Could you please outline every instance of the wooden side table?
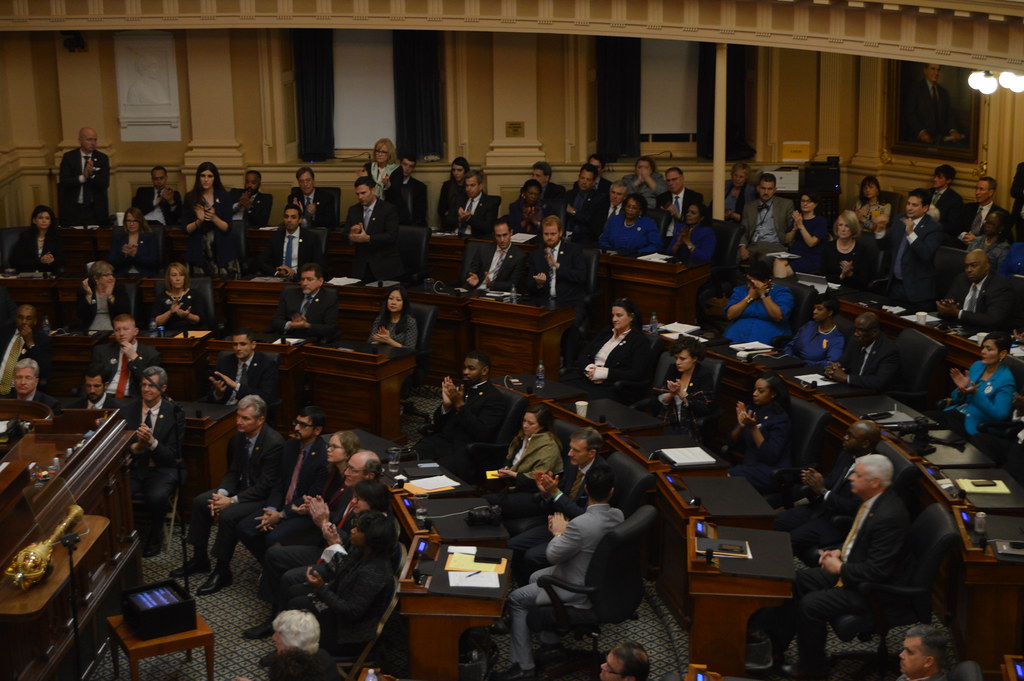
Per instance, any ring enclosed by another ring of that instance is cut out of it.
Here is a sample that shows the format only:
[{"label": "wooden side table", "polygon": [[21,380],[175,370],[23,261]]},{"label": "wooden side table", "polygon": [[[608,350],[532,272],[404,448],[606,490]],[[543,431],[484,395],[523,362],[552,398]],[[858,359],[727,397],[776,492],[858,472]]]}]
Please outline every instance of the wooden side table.
[{"label": "wooden side table", "polygon": [[207,673],[208,681],[214,681],[214,636],[212,631],[199,614],[196,614],[197,625],[195,629],[149,640],[141,640],[135,637],[121,615],[112,616],[107,618],[112,660],[115,678],[119,678],[118,646],[124,651],[129,661],[131,681],[139,681],[138,664],[142,659],[186,650],[186,660],[191,660],[192,648],[205,647]]}]

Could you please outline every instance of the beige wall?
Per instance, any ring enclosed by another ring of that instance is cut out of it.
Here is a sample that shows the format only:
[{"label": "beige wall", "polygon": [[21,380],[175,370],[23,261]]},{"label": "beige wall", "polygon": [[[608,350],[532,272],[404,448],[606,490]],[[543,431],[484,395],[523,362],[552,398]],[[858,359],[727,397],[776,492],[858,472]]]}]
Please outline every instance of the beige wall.
[{"label": "beige wall", "polygon": [[[111,210],[127,205],[134,187],[146,182],[150,165],[164,164],[182,192],[192,182],[178,173],[191,171],[200,160],[216,160],[228,185],[240,185],[243,169],[254,166],[264,173],[264,185],[282,204],[297,168],[292,54],[289,30],[268,28],[206,32],[192,28],[173,30],[177,52],[182,142],[121,143],[118,131],[112,31],[86,32],[87,52],[68,54],[57,31],[4,33],[0,53],[0,227],[25,224],[33,204],[56,201],[53,193],[60,154],[75,143],[78,127],[89,124],[99,131],[101,148],[112,156]],[[556,180],[571,185],[577,168],[596,145],[596,86],[592,36],[477,32],[446,33],[442,58],[446,159],[421,164],[418,175],[429,184],[431,205],[448,173],[449,159],[460,154],[488,172],[488,191],[503,196],[503,206],[515,198],[532,160],[544,158],[556,167]],[[885,136],[887,62],[875,57],[763,47],[753,52],[748,76],[751,141],[759,153],[753,165],[774,165],[784,140],[811,140],[812,159],[839,154],[843,163],[847,200],[863,173],[875,172],[887,190],[904,192],[927,181],[936,160],[896,156],[887,150]],[[962,175],[958,187],[970,201],[975,177],[988,172],[1001,181],[997,202],[1009,206],[1008,190],[1015,165],[1024,155],[1024,135],[1011,124],[1024,114],[1024,97],[1001,91],[987,100],[981,112],[983,142],[979,165],[954,163]],[[711,195],[711,162],[680,156],[679,146],[645,146],[645,152],[674,151],[670,163],[684,166],[689,186]],[[334,161],[316,165],[319,184],[343,187],[343,208],[353,201],[351,183],[360,161]],[[504,139],[505,121],[524,120],[527,134],[522,140]],[[630,159],[614,163],[607,175],[613,179],[631,171]]]}]

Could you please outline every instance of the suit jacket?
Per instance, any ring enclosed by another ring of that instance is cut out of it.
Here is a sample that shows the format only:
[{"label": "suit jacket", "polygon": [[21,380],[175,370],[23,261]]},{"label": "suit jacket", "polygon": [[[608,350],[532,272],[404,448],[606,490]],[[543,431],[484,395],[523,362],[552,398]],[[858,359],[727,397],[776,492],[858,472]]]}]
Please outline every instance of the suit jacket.
[{"label": "suit jacket", "polygon": [[[51,338],[35,327],[32,332],[33,347],[29,348],[23,344],[18,359],[34,359],[39,365],[41,379],[47,379],[51,376],[52,360]],[[15,324],[11,323],[3,326],[0,330],[0,355],[4,353],[7,347],[16,331]],[[0,366],[6,357],[0,356]]]},{"label": "suit jacket", "polygon": [[[560,308],[579,305],[584,301],[587,273],[587,267],[582,248],[563,239],[558,246],[558,259],[559,266],[556,277],[555,300],[556,306]],[[528,275],[532,277],[540,273],[550,274],[545,248],[542,244],[532,251],[528,260]],[[550,276],[543,285],[539,286],[530,278],[529,285],[534,296],[545,299],[550,297]]]},{"label": "suit jacket", "polygon": [[[285,242],[287,234],[285,228],[281,227],[277,231],[273,232],[261,256],[259,267],[261,275],[274,276],[277,267],[283,264],[284,258]],[[323,252],[318,247],[318,237],[306,228],[300,227],[298,231],[298,243],[292,246],[298,250],[297,256],[296,280],[301,267],[307,263],[314,262],[324,266]]]},{"label": "suit jacket", "polygon": [[[365,229],[371,238],[370,242],[353,244],[355,251],[352,276],[364,281],[385,280],[398,280],[404,270],[398,249],[399,227],[398,213],[394,206],[384,200],[376,200],[368,224]],[[363,206],[358,202],[349,208],[345,226],[346,240],[351,226],[363,224]]]},{"label": "suit jacket", "polygon": [[246,466],[246,437],[240,433],[235,433],[229,441],[228,447],[230,467],[223,477],[218,488],[226,490],[229,496],[238,496],[239,503],[263,501],[269,497],[272,489],[279,483],[281,476],[281,462],[284,439],[279,433],[265,423],[256,439],[249,464],[248,487],[241,488],[242,479]]},{"label": "suit jacket", "polygon": [[541,196],[541,200],[560,200],[565,198],[566,194],[565,186],[549,181],[547,185],[542,188]]},{"label": "suit jacket", "polygon": [[137,277],[155,277],[161,267],[159,245],[157,235],[151,232],[142,232],[138,238],[136,255],[131,257],[125,255],[121,249],[128,243],[128,236],[126,232],[120,231],[113,236],[110,250],[108,254],[108,262],[114,267],[116,276],[130,276],[130,270],[133,266],[138,272]]},{"label": "suit jacket", "polygon": [[[286,334],[292,337],[317,338],[326,341],[333,341],[338,336],[338,292],[334,287],[322,286],[314,296],[307,309],[305,316],[312,326],[307,329],[288,329]],[[271,330],[280,333],[285,333],[285,324],[291,320],[293,315],[299,313],[305,296],[298,286],[289,286],[282,290],[278,306],[271,323]]]},{"label": "suit jacket", "polygon": [[48,229],[44,239],[43,254],[49,253],[54,256],[54,262],[47,264],[41,263],[36,244],[36,231],[33,226],[21,232],[8,260],[8,267],[12,267],[21,272],[30,272],[37,271],[58,274],[62,272],[64,264],[60,237],[55,224]]},{"label": "suit jacket", "polygon": [[[975,201],[964,205],[962,212],[962,216],[960,226],[956,236],[963,232],[971,233],[971,228],[975,218],[981,205]],[[990,207],[986,216],[995,210],[1005,210],[993,202]],[[962,242],[957,241],[958,246],[963,246]],[[1012,236],[1007,234],[1008,238],[1012,241]]]},{"label": "suit jacket", "polygon": [[934,143],[939,141],[953,130],[958,129],[949,92],[944,86],[936,84],[936,95],[937,103],[933,103],[927,82],[923,78],[910,85],[904,105],[904,137],[912,141],[917,141],[920,131],[926,131],[933,137]]},{"label": "suit jacket", "polygon": [[[91,303],[87,302],[84,291],[79,287],[77,291],[77,302],[76,306],[79,330],[85,331],[89,329],[96,315],[97,307],[96,297],[94,295]],[[112,294],[115,301],[109,305],[109,314],[111,321],[120,314],[133,314],[130,300],[124,285],[117,283],[114,287]]]},{"label": "suit jacket", "polygon": [[[574,585],[584,585],[587,571],[595,549],[607,533],[623,522],[624,517],[622,511],[604,503],[587,506],[586,512],[572,519],[568,524],[563,534],[552,538],[546,549],[546,557],[551,566],[540,571],[541,574],[548,574]],[[589,609],[591,605],[588,596],[558,589],[559,595],[567,606]],[[546,604],[550,602],[546,592],[542,590],[538,597],[537,604]]]},{"label": "suit jacket", "polygon": [[[609,374],[604,383],[613,383],[620,380],[635,381],[651,380],[649,376],[643,375],[649,363],[649,344],[643,332],[638,329],[632,329],[612,350],[604,362]],[[595,354],[613,337],[613,329],[609,326],[596,336],[584,349],[578,359],[578,369],[582,372],[583,368],[594,362]]]},{"label": "suit jacket", "polygon": [[837,516],[855,516],[862,500],[852,492],[849,478],[849,471],[854,462],[854,457],[844,449],[839,453],[832,469],[824,479],[825,493],[821,499],[811,502],[816,504],[815,512],[820,515]]},{"label": "suit jacket", "polygon": [[[949,186],[937,201],[933,198],[932,203],[939,211],[940,216],[938,221],[945,233],[954,239],[958,236],[963,221],[964,203],[962,197]],[[893,225],[899,226],[898,221],[893,221]]]},{"label": "suit jacket", "polygon": [[[190,288],[182,297],[181,302],[182,306],[190,310],[190,313],[198,316],[199,320],[195,325],[173,313],[164,323],[165,333],[170,336],[186,331],[215,329],[214,311],[210,308],[209,300],[198,294],[195,289]],[[167,312],[175,302],[165,289],[161,294],[156,296],[151,309],[151,318],[157,317]]]},{"label": "suit jacket", "polygon": [[63,155],[59,169],[59,203],[61,216],[77,214],[77,209],[68,210],[68,206],[77,205],[80,189],[84,189],[86,204],[92,203],[96,216],[109,216],[108,199],[107,194],[110,182],[110,164],[107,155],[97,150],[91,153],[94,166],[94,174],[84,183],[80,183],[78,179],[83,169],[81,151],[79,147],[67,152]]},{"label": "suit jacket", "polygon": [[[917,237],[913,244],[908,243],[902,256],[902,283],[909,302],[916,303],[930,303],[936,299],[936,274],[934,266],[935,255],[945,238],[941,226],[928,215],[924,215],[915,229]],[[901,243],[907,236],[900,215],[892,221],[892,225],[883,238],[877,240],[878,246],[883,250],[889,250],[894,261]],[[895,262],[891,269],[889,283],[891,287],[895,274]]]},{"label": "suit jacket", "polygon": [[[339,220],[339,209],[338,202],[334,194],[323,190],[314,189],[313,202],[316,207],[316,214],[311,223],[304,226],[322,229],[334,230],[338,228]],[[298,187],[292,187],[288,201],[288,205],[297,205],[304,211],[305,199]]]},{"label": "suit jacket", "polygon": [[[704,204],[704,195],[688,187],[684,187],[680,212],[683,216],[689,206],[695,204]],[[669,212],[674,203],[674,195],[670,192],[664,192],[658,196],[657,201],[658,207]]]},{"label": "suit jacket", "polygon": [[854,543],[841,569],[840,576],[844,588],[856,590],[862,582],[890,582],[905,559],[904,551],[910,522],[906,509],[896,493],[890,489],[881,493],[862,522]]},{"label": "suit jacket", "polygon": [[[317,495],[321,493],[327,476],[326,442],[318,436],[313,442],[310,450],[301,466],[295,490],[291,502],[295,505],[301,505],[303,495]],[[285,516],[291,514],[290,507],[285,507],[285,499],[301,449],[300,441],[295,438],[290,438],[284,442],[281,454],[279,474],[277,480],[268,497],[267,506],[277,509]]]},{"label": "suit jacket", "polygon": [[[187,232],[187,225],[196,221],[194,206],[202,203],[203,198],[190,192],[184,196],[180,227],[186,232],[186,259],[189,264],[207,268],[204,240],[204,234],[213,233],[212,255],[217,265],[222,267],[239,258],[235,243],[231,236],[231,231],[222,231],[211,221],[204,221],[190,233]],[[230,226],[233,221],[233,213],[230,195],[227,191],[214,191],[213,208],[216,216]]]},{"label": "suit jacket", "polygon": [[[489,290],[500,291],[510,291],[514,287],[520,287],[526,267],[526,256],[516,244],[512,243],[509,247],[498,271],[496,279],[492,281]],[[470,272],[476,274],[482,284],[497,250],[497,244],[492,242],[473,250],[466,270],[467,276]],[[463,280],[462,284],[468,288],[471,287]]]},{"label": "suit jacket", "polygon": [[[571,463],[567,463],[559,479],[558,488],[563,493],[554,500],[547,500],[546,514],[560,512],[571,519],[583,514],[588,506],[589,498],[585,488],[585,474],[575,497],[569,495],[580,469]],[[516,482],[517,490],[525,492],[535,492],[539,491],[532,477],[519,475]],[[607,462],[600,456],[596,456],[587,472],[588,473],[596,468],[609,468]]]},{"label": "suit jacket", "polygon": [[[228,389],[220,399],[215,398],[211,389],[209,401],[224,404],[230,399],[233,393],[240,399],[248,395],[254,394],[260,396],[268,405],[278,397],[278,364],[266,353],[259,351],[255,351],[246,374],[245,381],[237,390]],[[218,357],[216,367],[217,371],[233,379],[237,376],[239,361],[234,355],[225,355]]]},{"label": "suit jacket", "polygon": [[[139,470],[145,470],[152,460],[159,468],[176,468],[181,461],[181,454],[185,431],[185,413],[178,405],[164,395],[153,428],[153,434],[158,443],[156,448],[152,450],[147,449],[134,457],[133,466]],[[142,402],[136,398],[123,412],[126,430],[137,430],[143,422],[142,417]],[[132,444],[136,441],[133,437]]]},{"label": "suit jacket", "polygon": [[[400,225],[427,226],[426,216],[427,208],[427,189],[425,184],[414,177],[410,177],[406,183],[392,179],[391,185],[384,193],[384,199],[394,205],[398,212]],[[403,188],[408,191],[410,206],[405,200]]]},{"label": "suit jacket", "polygon": [[585,234],[581,236],[578,231],[574,233],[574,242],[595,245],[598,239],[603,232],[609,220],[608,216],[610,208],[610,197],[607,191],[599,194],[593,202],[590,211],[590,223]]},{"label": "suit jacket", "polygon": [[[136,399],[139,395],[139,388],[143,370],[147,367],[161,365],[161,354],[155,347],[144,345],[140,342],[137,346],[137,357],[128,364],[130,374],[129,383],[130,387],[129,396]],[[121,347],[115,343],[109,343],[94,346],[92,353],[92,361],[110,367],[112,373],[117,371],[117,366],[120,361]],[[116,387],[112,382],[108,387],[108,391],[112,393]]]},{"label": "suit jacket", "polygon": [[[973,312],[962,310],[958,322],[966,327],[970,327],[986,330],[1011,330],[1010,321],[1014,306],[1014,295],[1009,281],[997,274],[991,272],[985,280]],[[955,301],[963,308],[971,286],[965,273],[960,273],[954,280],[946,297]]]},{"label": "suit jacket", "polygon": [[464,449],[466,445],[475,442],[493,442],[505,414],[505,402],[498,390],[490,381],[485,381],[477,388],[464,384],[466,404],[459,410],[451,409],[446,415],[440,406],[434,411],[434,433],[453,448]]},{"label": "suit jacket", "polygon": [[[125,409],[130,402],[118,400],[108,393],[104,397],[101,409]],[[83,396],[70,403],[67,408],[70,409],[89,409],[88,397]]]},{"label": "suit jacket", "polygon": [[[780,245],[785,245],[785,237],[794,208],[793,202],[789,199],[777,195],[773,197],[771,205],[772,219]],[[759,200],[747,203],[744,207],[741,223],[744,229],[744,234],[741,238],[743,244],[749,245],[753,242],[758,220],[759,207],[763,203]]]},{"label": "suit jacket", "polygon": [[892,387],[899,372],[900,358],[897,346],[880,333],[873,344],[863,372],[860,371],[864,360],[864,351],[856,342],[851,342],[846,345],[840,364],[849,375],[849,385],[865,387],[877,392],[884,392]]},{"label": "suit jacket", "polygon": [[458,217],[460,208],[464,208],[470,200],[464,195],[460,195],[451,201],[443,226],[449,231],[459,230],[460,234],[468,234],[478,238],[492,238],[494,225],[497,220],[501,201],[500,197],[482,193],[478,198],[478,202],[473,214],[466,222],[460,224]]},{"label": "suit jacket", "polygon": [[[243,222],[247,228],[257,228],[271,225],[271,215],[273,207],[273,195],[262,192],[258,192],[253,197],[251,207],[243,212]],[[244,188],[234,188],[229,191],[232,213],[236,211],[235,206],[244,193]]]},{"label": "suit jacket", "polygon": [[605,216],[598,212],[598,208],[604,203],[604,214],[608,213],[607,201],[601,202],[602,195],[595,189],[587,193],[579,209],[573,214],[568,212],[568,208],[574,207],[580,192],[578,188],[574,188],[564,196],[567,210],[566,223],[566,231],[572,233],[573,242],[594,243],[602,232],[594,230],[599,217],[603,220]]},{"label": "suit jacket", "polygon": [[[163,217],[159,222],[165,226],[178,225],[180,221],[182,202],[180,192],[173,190],[173,206],[162,198],[156,203]],[[154,199],[156,195],[156,189],[152,186],[138,188],[130,206],[140,209],[145,216],[154,209]]]},{"label": "suit jacket", "polygon": [[[48,395],[37,389],[31,401],[44,404],[51,408],[54,416],[60,415],[63,410],[61,403],[56,399]],[[17,399],[16,394],[13,389],[2,397],[5,399]]]}]

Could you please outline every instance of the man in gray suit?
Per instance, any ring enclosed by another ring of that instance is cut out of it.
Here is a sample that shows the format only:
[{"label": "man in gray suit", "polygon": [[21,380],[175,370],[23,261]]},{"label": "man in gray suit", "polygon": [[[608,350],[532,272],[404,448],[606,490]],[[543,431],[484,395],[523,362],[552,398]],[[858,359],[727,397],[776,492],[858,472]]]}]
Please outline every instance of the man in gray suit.
[{"label": "man in gray suit", "polygon": [[[511,621],[510,668],[502,672],[492,674],[493,681],[528,681],[535,678],[535,667],[527,616],[531,608],[550,604],[549,596],[535,583],[540,576],[550,574],[571,584],[584,585],[587,570],[596,547],[605,534],[622,522],[624,517],[621,511],[608,505],[613,493],[614,475],[608,467],[595,467],[586,476],[585,485],[589,498],[586,512],[569,521],[559,512],[549,517],[549,528],[554,536],[547,548],[547,558],[551,566],[537,571],[530,578],[530,583],[512,592],[509,598],[509,616]],[[585,595],[559,590],[560,597],[567,606],[589,610],[591,603]],[[539,635],[544,646],[557,645],[559,639],[555,633],[544,631]]]},{"label": "man in gray suit", "polygon": [[739,255],[741,261],[775,252],[786,251],[785,235],[792,220],[794,205],[790,199],[776,196],[777,180],[773,173],[762,173],[757,188],[759,201],[747,203],[744,208],[741,223],[745,233],[741,236]]}]

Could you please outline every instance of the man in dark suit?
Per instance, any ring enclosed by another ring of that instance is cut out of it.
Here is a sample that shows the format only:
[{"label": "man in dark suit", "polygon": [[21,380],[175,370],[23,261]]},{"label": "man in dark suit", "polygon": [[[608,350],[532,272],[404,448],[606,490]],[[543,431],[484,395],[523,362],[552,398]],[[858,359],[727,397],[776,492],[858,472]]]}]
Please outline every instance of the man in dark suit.
[{"label": "man in dark suit", "polygon": [[31,305],[21,305],[17,309],[13,324],[6,324],[0,327],[0,367],[0,394],[8,392],[12,386],[14,366],[19,360],[28,358],[36,361],[39,367],[40,378],[44,380],[49,378],[51,371],[51,342],[49,337],[37,328],[37,315],[35,307]]},{"label": "man in dark suit", "polygon": [[810,566],[817,565],[819,548],[838,546],[846,535],[834,522],[837,517],[854,517],[862,501],[851,492],[849,477],[856,458],[875,452],[882,433],[874,421],[859,420],[853,423],[847,430],[842,442],[842,448],[829,474],[825,476],[813,468],[802,471],[801,480],[810,492],[808,503],[797,505],[777,516],[774,522],[774,530],[789,532],[794,555]]},{"label": "man in dark suit", "polygon": [[592,244],[596,242],[601,232],[595,230],[597,220],[600,215],[601,199],[601,193],[596,187],[596,182],[598,171],[596,167],[586,163],[580,169],[577,181],[572,190],[565,196],[566,206],[566,232],[570,234],[573,242]]},{"label": "man in dark suit", "polygon": [[[286,441],[282,450],[280,472],[277,483],[272,489],[261,514],[251,515],[240,521],[237,527],[238,537],[258,560],[262,561],[268,548],[278,543],[287,544],[299,532],[305,530],[305,526],[293,523],[281,524],[282,520],[295,516],[305,504],[304,496],[313,497],[322,493],[326,481],[327,469],[326,443],[320,437],[326,422],[324,412],[316,406],[307,406],[300,410],[294,420],[293,430],[294,436]],[[222,568],[219,563],[211,577],[217,574],[226,575],[230,583],[230,572],[227,563]]]},{"label": "man in dark suit", "polygon": [[114,318],[110,343],[94,346],[91,361],[108,367],[114,372],[106,390],[118,399],[138,397],[143,369],[160,365],[161,359],[160,352],[154,347],[139,344],[137,340],[139,330],[133,316],[126,314],[121,314]]},{"label": "man in dark suit", "polygon": [[[980,177],[975,186],[975,201],[964,206],[960,231],[958,238],[960,243],[970,248],[975,239],[981,237],[984,242],[983,227],[988,216],[994,210],[999,211],[1003,210],[1000,206],[996,205],[993,200],[997,185],[996,180],[989,176]],[[1008,240],[1012,240],[1012,235],[1008,233],[1004,235]]]},{"label": "man in dark suit", "polygon": [[455,197],[446,214],[444,226],[447,231],[457,231],[460,236],[469,235],[478,238],[490,239],[493,232],[493,226],[497,219],[501,200],[499,196],[492,196],[485,193],[485,177],[480,170],[472,170],[466,173],[464,186],[465,200],[463,204],[461,196]]},{"label": "man in dark suit", "polygon": [[956,170],[950,164],[943,164],[936,167],[933,176],[933,185],[931,203],[939,212],[938,221],[946,235],[948,243],[953,244],[958,243],[958,238],[961,225],[963,221],[964,203],[962,198],[951,186],[956,176]]},{"label": "man in dark suit", "polygon": [[284,208],[282,227],[272,234],[261,256],[259,268],[262,275],[269,276],[277,276],[288,281],[297,281],[299,266],[306,263],[317,263],[323,266],[323,251],[318,237],[307,229],[300,226],[301,220],[301,210],[292,204]]},{"label": "man in dark suit", "polygon": [[557,308],[576,307],[578,318],[585,318],[586,313],[584,301],[587,271],[582,249],[566,240],[563,227],[558,216],[549,216],[542,222],[542,234],[543,246],[532,251],[528,260],[528,273],[531,279],[530,291],[535,298],[544,302],[553,299]]},{"label": "man in dark suit", "polygon": [[68,409],[124,409],[127,405],[106,392],[113,370],[99,363],[90,363],[83,372],[82,396],[69,405]]},{"label": "man in dark suit", "polygon": [[[503,518],[546,517],[554,513],[560,513],[570,520],[585,512],[588,502],[586,488],[583,483],[592,470],[609,467],[597,453],[603,446],[603,438],[595,429],[587,427],[575,431],[570,437],[568,456],[569,463],[561,475],[555,476],[548,472],[537,473],[532,476],[517,475],[516,493],[488,496],[489,501],[502,507]],[[513,568],[521,583],[525,583],[533,572],[550,564],[545,557],[546,547],[553,536],[546,524],[540,524],[510,538],[507,547],[515,551]]]},{"label": "man in dark suit", "polygon": [[399,213],[399,225],[427,226],[426,216],[427,206],[427,189],[424,183],[413,177],[417,161],[414,154],[402,154],[400,162],[402,174],[391,179],[390,186],[385,190],[384,199],[394,205]]},{"label": "man in dark suit", "polygon": [[168,176],[166,168],[162,166],[155,166],[151,171],[152,186],[138,188],[132,200],[131,206],[137,208],[143,213],[148,224],[153,225],[176,226],[180,223],[181,199],[179,192],[167,186]]},{"label": "man in dark suit", "polygon": [[250,170],[245,175],[244,187],[230,190],[230,194],[233,213],[233,221],[243,223],[246,228],[257,228],[269,225],[273,206],[273,196],[267,193],[261,193],[260,190],[262,177],[260,171]]},{"label": "man in dark suit", "polygon": [[854,320],[853,343],[848,343],[839,362],[830,363],[825,370],[825,378],[854,386],[864,387],[876,392],[884,392],[891,388],[899,372],[900,359],[897,347],[881,333],[878,317],[872,312],[867,312],[860,315]]},{"label": "man in dark suit", "polygon": [[867,612],[871,607],[858,587],[865,582],[886,582],[894,579],[903,558],[909,523],[907,512],[898,496],[889,489],[893,473],[892,463],[884,455],[872,454],[859,458],[850,476],[851,490],[862,501],[853,524],[841,548],[821,552],[818,567],[797,571],[792,600],[781,607],[755,614],[751,622],[752,628],[764,630],[772,640],[774,651],[784,651],[796,633],[799,646],[799,663],[782,666],[783,674],[791,678],[825,678],[828,674],[825,656],[826,625],[831,618],[846,613]]},{"label": "man in dark suit", "polygon": [[148,514],[149,530],[143,549],[143,557],[153,557],[162,551],[164,518],[170,509],[170,498],[183,476],[182,447],[185,431],[185,412],[166,396],[167,384],[167,372],[159,366],[150,366],[141,371],[140,398],[124,410],[125,430],[136,431],[129,445],[132,454],[131,481],[133,497],[141,496]]},{"label": "man in dark suit", "polygon": [[556,200],[563,200],[566,195],[565,187],[551,181],[553,170],[550,164],[544,161],[540,161],[533,164],[531,172],[531,176],[541,184],[541,201]]},{"label": "man in dark suit", "polygon": [[923,73],[924,77],[910,86],[904,106],[904,134],[905,138],[932,145],[944,144],[949,145],[960,143],[964,140],[964,136],[958,129],[948,90],[938,83],[942,66],[938,64],[924,64]]},{"label": "man in dark suit", "polygon": [[983,250],[974,249],[966,252],[964,270],[955,278],[945,298],[936,302],[938,315],[949,323],[986,331],[1010,331],[1010,321],[1014,306],[1014,297],[1010,282],[996,273],[991,272],[988,257]]},{"label": "man in dark suit", "polygon": [[39,376],[39,365],[34,359],[21,359],[14,365],[13,386],[9,392],[3,395],[4,398],[37,402],[50,407],[54,415],[61,415],[62,407],[58,400],[38,390]]},{"label": "man in dark suit", "polygon": [[463,367],[463,383],[457,384],[449,377],[445,377],[441,386],[442,403],[434,413],[432,432],[421,440],[415,447],[421,457],[434,460],[468,483],[476,479],[476,468],[466,451],[467,444],[478,442],[493,442],[504,417],[505,401],[489,379],[491,363],[488,355],[475,349],[466,356]]},{"label": "man in dark suit", "polygon": [[242,399],[249,395],[258,395],[267,405],[278,397],[278,363],[267,353],[256,351],[256,344],[253,331],[248,328],[241,328],[234,331],[230,337],[233,355],[219,356],[217,362],[216,369],[210,379],[211,393],[208,397],[209,401],[224,404],[240,403]]},{"label": "man in dark suit", "polygon": [[792,218],[794,208],[792,200],[776,196],[777,188],[777,179],[773,173],[762,173],[757,186],[759,201],[749,203],[745,205],[741,221],[744,231],[740,241],[739,260],[749,260],[752,255],[761,256],[771,253],[787,250],[785,236]]},{"label": "man in dark suit", "polygon": [[209,535],[215,518],[218,522],[218,531],[211,554],[220,563],[229,564],[237,542],[236,527],[243,519],[260,514],[274,486],[279,483],[281,458],[284,441],[280,434],[266,424],[267,404],[257,395],[249,395],[240,400],[236,416],[236,433],[228,443],[229,470],[224,475],[217,489],[198,494],[193,500],[187,540],[193,547],[192,556],[184,566],[171,571],[170,578],[182,578],[186,570],[191,574],[210,571],[211,566],[208,554]]},{"label": "man in dark suit", "polygon": [[298,187],[293,187],[289,196],[288,203],[299,207],[302,211],[302,226],[331,230],[337,229],[338,225],[339,208],[335,197],[332,193],[322,190],[316,191],[315,173],[310,166],[303,166],[296,173]]},{"label": "man in dark suit", "polygon": [[323,271],[318,263],[305,263],[300,269],[299,288],[288,286],[282,290],[278,306],[271,323],[271,330],[285,336],[314,339],[324,342],[334,341],[338,334],[338,293],[333,287],[324,287]]},{"label": "man in dark suit", "polygon": [[926,189],[914,189],[908,195],[905,214],[896,218],[884,233],[876,233],[877,243],[882,250],[888,250],[892,256],[888,294],[890,298],[902,305],[915,309],[931,309],[936,298],[936,274],[934,266],[935,254],[945,239],[941,226],[928,215],[930,197]]},{"label": "man in dark suit", "polygon": [[367,175],[355,180],[357,203],[349,208],[345,226],[349,241],[354,245],[355,251],[352,276],[366,282],[390,280],[398,280],[404,270],[398,249],[399,227],[398,211],[389,203],[376,198],[374,181]]},{"label": "man in dark suit", "polygon": [[59,209],[62,226],[97,224],[104,227],[109,224],[108,198],[107,194],[110,182],[110,168],[108,156],[96,149],[98,138],[97,132],[93,128],[84,127],[79,132],[78,139],[80,147],[65,153],[62,158],[59,170]]},{"label": "man in dark suit", "polygon": [[463,284],[466,288],[499,291],[509,291],[521,285],[526,265],[526,257],[519,247],[511,242],[511,229],[506,219],[500,217],[494,226],[494,242],[478,247],[470,252]]},{"label": "man in dark suit", "polygon": [[672,215],[674,220],[672,233],[670,237],[674,238],[683,225],[687,209],[693,204],[702,205],[704,202],[702,194],[691,189],[685,187],[684,173],[678,166],[667,169],[664,176],[668,191],[659,196],[657,200],[659,208],[667,211]]}]

